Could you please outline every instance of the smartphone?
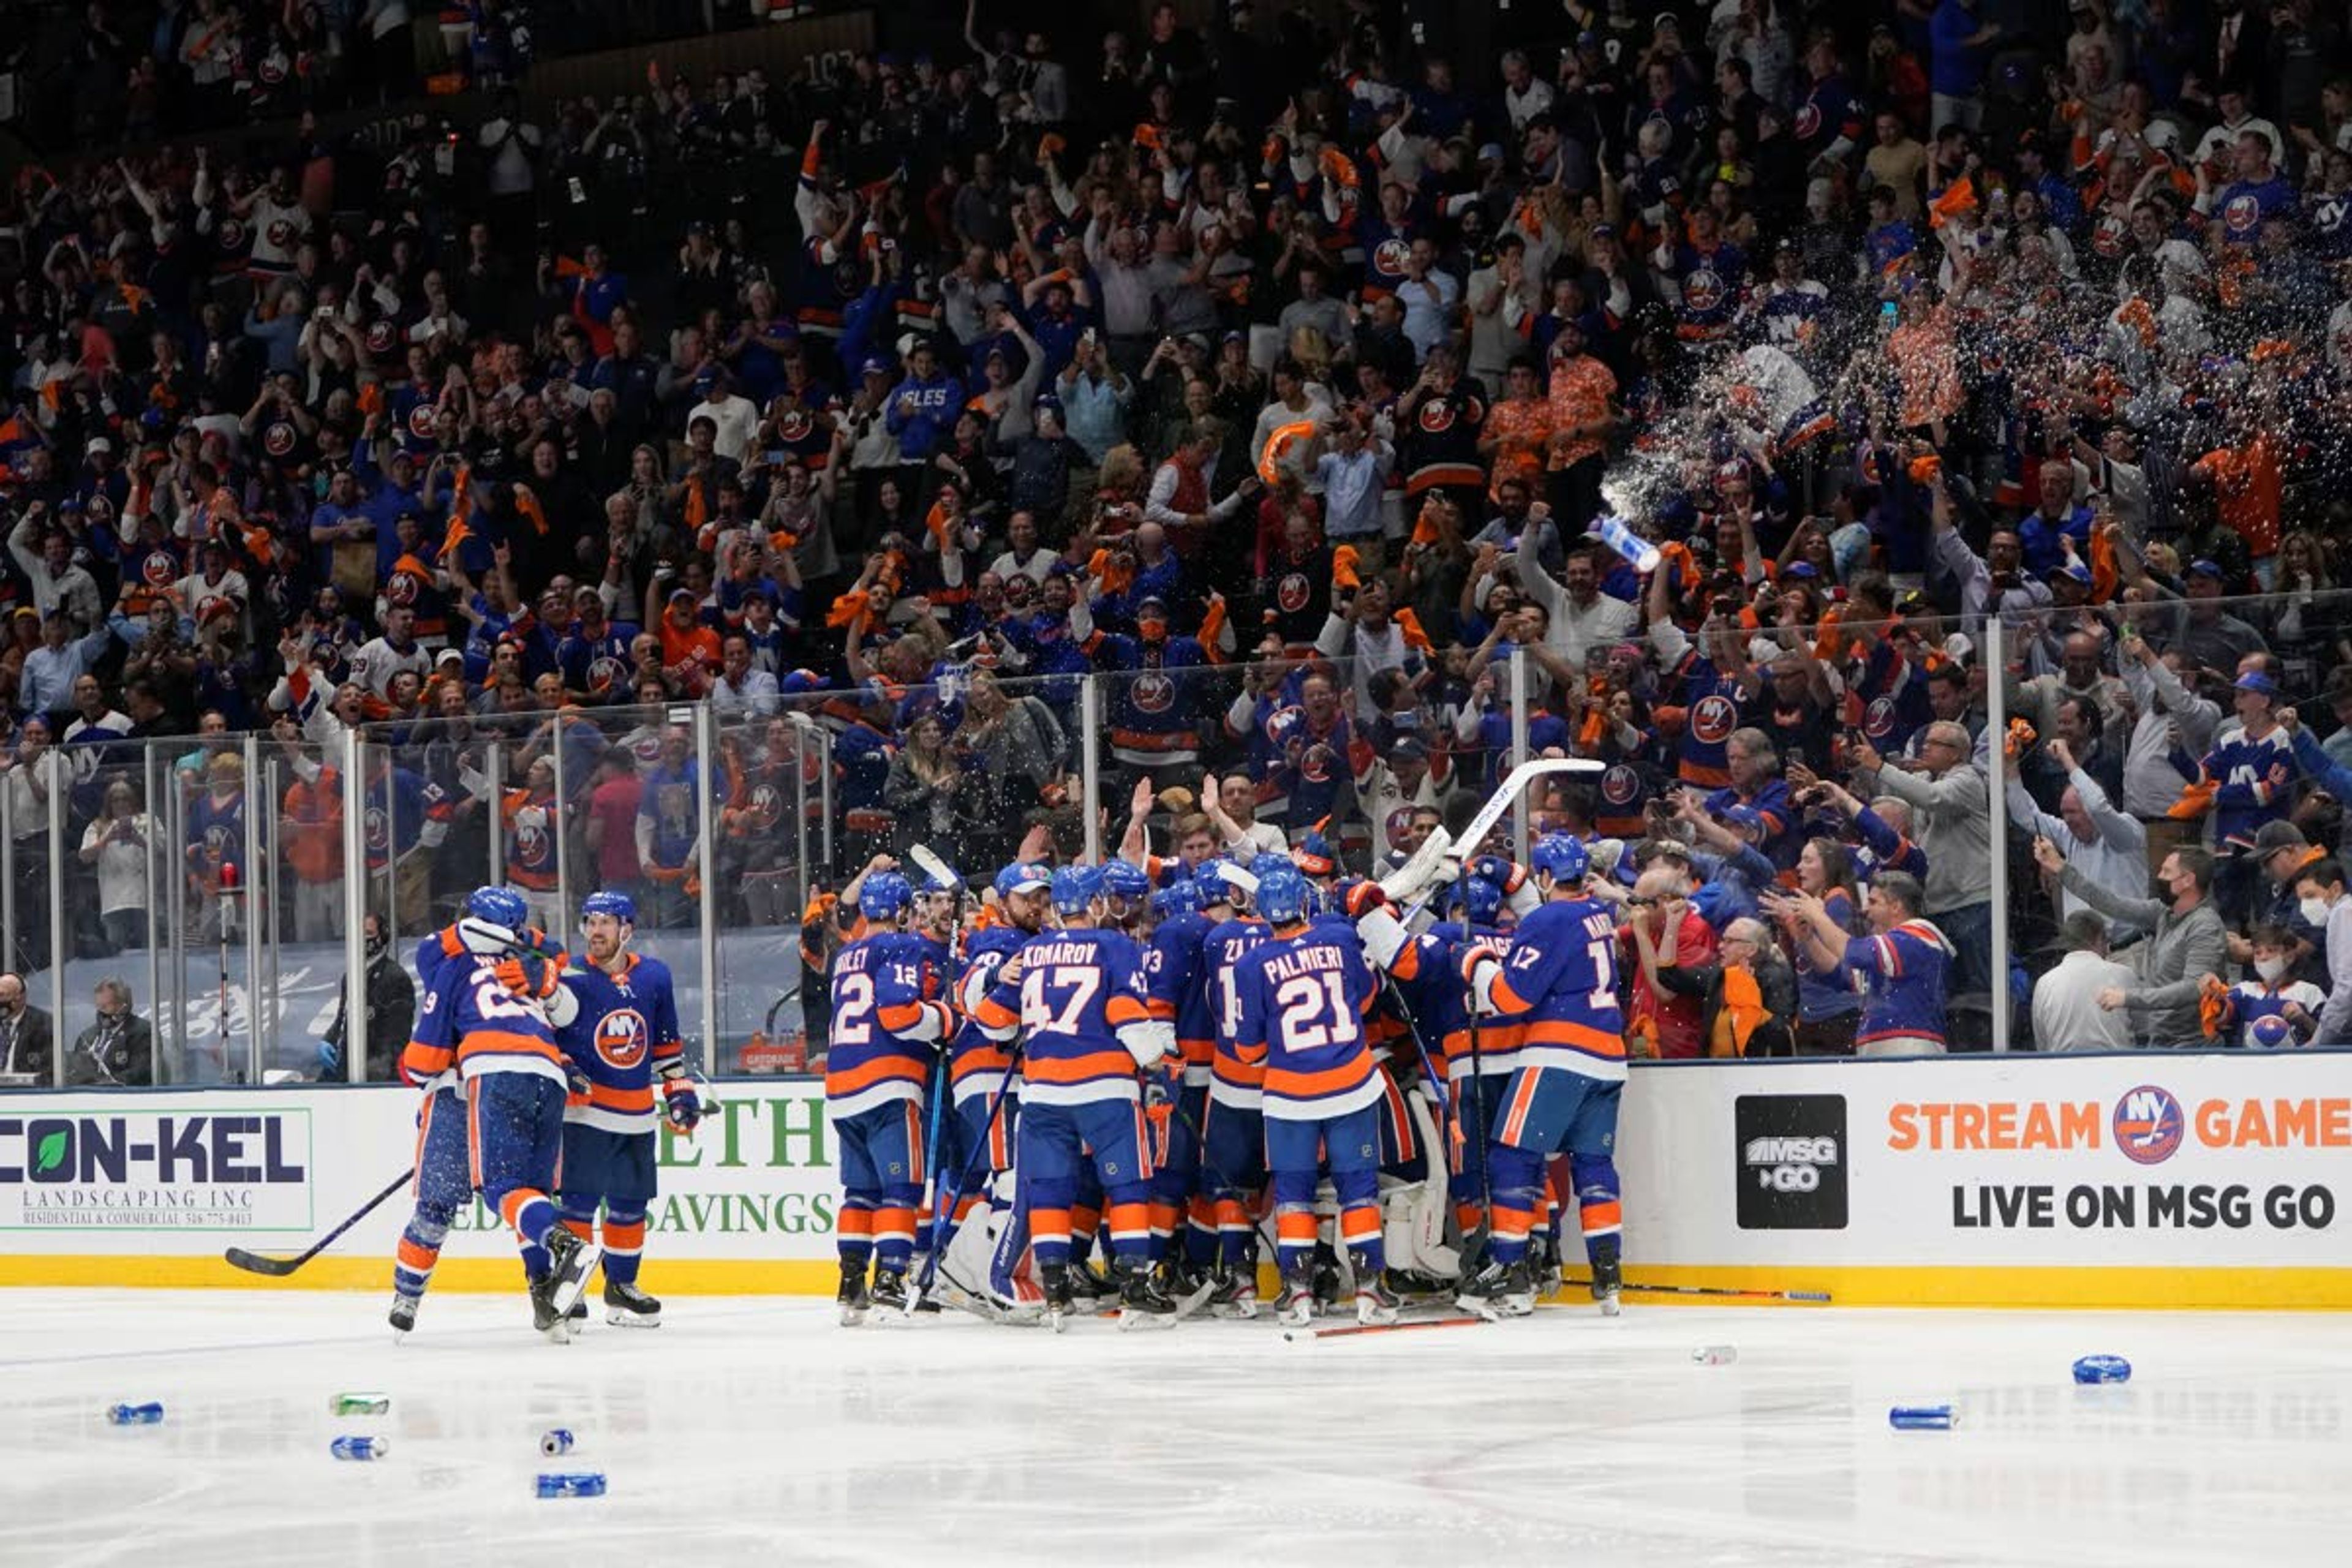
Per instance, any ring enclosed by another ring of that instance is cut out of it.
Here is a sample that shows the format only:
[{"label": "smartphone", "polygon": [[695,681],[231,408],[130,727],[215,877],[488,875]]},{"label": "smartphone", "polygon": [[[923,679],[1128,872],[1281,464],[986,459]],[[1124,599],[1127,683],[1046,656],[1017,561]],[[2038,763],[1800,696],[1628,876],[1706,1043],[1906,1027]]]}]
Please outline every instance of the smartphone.
[{"label": "smartphone", "polygon": [[1879,319],[1879,326],[1882,335],[1889,333],[1896,327],[1899,312],[1897,303],[1891,300],[1882,302]]}]

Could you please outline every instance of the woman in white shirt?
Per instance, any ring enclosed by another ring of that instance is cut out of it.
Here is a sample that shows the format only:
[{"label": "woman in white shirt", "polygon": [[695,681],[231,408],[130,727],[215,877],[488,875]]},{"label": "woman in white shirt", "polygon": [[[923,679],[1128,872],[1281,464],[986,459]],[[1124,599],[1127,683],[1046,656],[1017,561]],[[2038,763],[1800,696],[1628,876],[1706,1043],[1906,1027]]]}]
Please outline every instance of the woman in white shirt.
[{"label": "woman in white shirt", "polygon": [[111,952],[119,953],[145,948],[149,940],[148,902],[149,861],[156,834],[152,820],[139,810],[136,793],[130,781],[119,778],[107,784],[100,814],[89,824],[79,852],[81,862],[96,869],[101,924]]}]

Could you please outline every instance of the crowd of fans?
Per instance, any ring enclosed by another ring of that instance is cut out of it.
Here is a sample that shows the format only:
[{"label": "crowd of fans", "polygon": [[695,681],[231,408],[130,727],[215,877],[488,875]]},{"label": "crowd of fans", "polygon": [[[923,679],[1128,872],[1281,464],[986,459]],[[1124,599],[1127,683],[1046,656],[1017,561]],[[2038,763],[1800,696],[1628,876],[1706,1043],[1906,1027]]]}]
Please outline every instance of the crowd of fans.
[{"label": "crowd of fans", "polygon": [[[510,96],[462,138],[428,126],[389,153],[290,141],[284,160],[228,165],[166,153],[58,165],[8,196],[0,493],[10,543],[0,669],[20,969],[47,962],[47,879],[74,879],[72,951],[122,952],[152,940],[142,867],[167,818],[128,759],[166,735],[188,921],[203,941],[237,926],[247,731],[268,731],[285,929],[300,941],[341,933],[341,733],[364,732],[371,896],[411,932],[498,860],[558,924],[552,843],[572,846],[572,891],[629,887],[653,928],[690,922],[710,873],[727,922],[806,925],[818,961],[834,916],[797,896],[921,839],[982,865],[1084,841],[1194,858],[1244,841],[1368,872],[1482,802],[1515,744],[1607,765],[1533,801],[1534,823],[1613,842],[1643,1050],[1984,1048],[1998,1008],[2040,1047],[2344,1041],[2352,1019],[2352,908],[2334,851],[2352,753],[2344,542],[2352,529],[2352,89],[2339,16],[2314,1],[2075,0],[2063,16],[1997,0],[1897,0],[1879,21],[1784,0],[1522,6],[1499,59],[1449,60],[1375,6],[1332,32],[1235,0],[1203,35],[1160,5],[1136,31],[1013,34],[976,6],[961,38],[778,87],[755,69],[534,116]],[[829,796],[835,858],[803,868],[793,813]],[[1993,865],[2008,857],[2011,972],[1993,973]],[[69,865],[48,863],[47,799],[70,791]],[[1724,1027],[1751,994],[1786,1027]],[[715,737],[704,761],[686,704],[709,703]],[[1849,935],[1880,937],[1870,972],[1845,963]],[[1614,514],[1641,536],[1614,549],[1590,531]]]}]

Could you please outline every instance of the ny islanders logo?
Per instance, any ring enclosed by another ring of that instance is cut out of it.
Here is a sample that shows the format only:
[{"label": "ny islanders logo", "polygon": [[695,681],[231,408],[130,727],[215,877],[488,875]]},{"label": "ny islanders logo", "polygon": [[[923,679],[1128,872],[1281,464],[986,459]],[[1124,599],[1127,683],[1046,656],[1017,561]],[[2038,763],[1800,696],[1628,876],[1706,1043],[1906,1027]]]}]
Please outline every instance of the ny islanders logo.
[{"label": "ny islanders logo", "polygon": [[1129,696],[1134,707],[1140,712],[1157,714],[1168,711],[1173,704],[1174,684],[1167,675],[1155,671],[1147,671],[1139,674],[1131,684]]},{"label": "ny islanders logo", "polygon": [[1730,700],[1719,693],[1712,693],[1704,697],[1692,708],[1690,721],[1691,731],[1699,742],[1711,745],[1724,743],[1738,725],[1738,710]]},{"label": "ny islanders logo", "polygon": [[2186,1119],[2179,1100],[2164,1089],[2143,1085],[2128,1090],[2117,1100],[2111,1119],[2112,1131],[2116,1148],[2134,1163],[2147,1165],[2161,1163],[2175,1153],[2183,1141]]},{"label": "ny islanders logo", "polygon": [[634,1009],[616,1009],[599,1019],[594,1028],[593,1042],[599,1057],[611,1067],[620,1070],[634,1068],[646,1058],[649,1044],[649,1028],[642,1015]]}]

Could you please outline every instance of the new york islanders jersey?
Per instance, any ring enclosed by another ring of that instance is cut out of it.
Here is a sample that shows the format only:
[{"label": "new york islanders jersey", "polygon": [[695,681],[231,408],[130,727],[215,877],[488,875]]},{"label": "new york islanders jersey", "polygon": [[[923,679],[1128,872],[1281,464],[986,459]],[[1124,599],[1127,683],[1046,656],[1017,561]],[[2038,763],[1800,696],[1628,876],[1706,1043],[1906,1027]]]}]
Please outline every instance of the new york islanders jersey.
[{"label": "new york islanders jersey", "polygon": [[940,998],[945,985],[937,963],[938,945],[918,933],[883,930],[861,937],[843,948],[834,961],[831,989],[833,1009],[826,1073],[828,1115],[844,1118],[899,1100],[921,1100],[938,1043],[947,1038],[953,1026],[952,1012]]},{"label": "new york islanders jersey", "polygon": [[1215,1047],[1214,1019],[1205,982],[1202,944],[1216,924],[1199,913],[1181,912],[1161,921],[1153,931],[1144,955],[1147,1004],[1152,1016],[1171,1024],[1183,1064],[1183,1082],[1191,1087],[1209,1084]]},{"label": "new york islanders jersey", "polygon": [[1309,927],[1291,936],[1271,938],[1243,955],[1234,968],[1234,988],[1238,1006],[1234,1052],[1242,1061],[1264,1063],[1261,1110],[1275,1121],[1313,1121],[1347,1114],[1381,1100],[1386,1085],[1373,1060],[1365,1020],[1377,987],[1353,937]]},{"label": "new york islanders jersey", "polygon": [[1885,1038],[1919,1038],[1942,1042],[1946,986],[1951,945],[1936,926],[1926,921],[1908,921],[1883,933],[1853,937],[1845,947],[1845,964],[1864,982],[1864,1005],[1855,1037],[1857,1046]]},{"label": "new york islanders jersey", "polygon": [[1000,1032],[1017,1025],[1024,1037],[1024,1105],[1076,1105],[1140,1099],[1135,1058],[1117,1037],[1117,1029],[1149,1019],[1141,949],[1129,935],[1105,929],[1080,928],[1038,935],[1018,951],[1023,967],[1016,984],[999,977],[976,1015],[982,1026]]},{"label": "new york islanders jersey", "polygon": [[1481,1019],[1476,1052],[1471,1049],[1467,997],[1459,979],[1463,962],[1473,945],[1502,961],[1508,952],[1511,938],[1504,932],[1478,927],[1466,935],[1459,925],[1445,921],[1406,942],[1382,964],[1407,1000],[1425,1041],[1438,1044],[1449,1084],[1467,1080],[1475,1070],[1486,1076],[1507,1077],[1518,1064],[1519,1026],[1501,1018]]},{"label": "new york islanders jersey", "polygon": [[1249,952],[1271,939],[1265,923],[1254,919],[1234,919],[1215,924],[1202,939],[1202,981],[1213,1018],[1214,1047],[1211,1064],[1211,1100],[1238,1109],[1259,1110],[1264,1075],[1264,1060],[1244,1061],[1236,1047],[1237,1032],[1242,1022],[1237,988],[1237,965]]},{"label": "new york islanders jersey", "polygon": [[564,1119],[617,1133],[651,1133],[657,1124],[655,1079],[665,1065],[684,1060],[671,973],[663,962],[632,952],[617,974],[591,965],[564,973],[561,980],[579,1005],[574,1018],[557,1031],[558,1045],[592,1081],[587,1104],[568,1106]]},{"label": "new york islanders jersey", "polygon": [[992,1097],[1004,1083],[1013,1065],[1007,1044],[985,1032],[974,1016],[996,981],[997,973],[1006,959],[1031,941],[1030,934],[1008,923],[982,928],[968,936],[962,967],[953,987],[961,1017],[950,1045],[950,1080],[953,1103],[960,1107],[971,1099]]},{"label": "new york islanders jersey", "polygon": [[541,1076],[569,1086],[562,1055],[544,1006],[538,999],[517,994],[499,979],[492,960],[468,953],[440,964],[422,1002],[415,1031],[403,1056],[402,1071],[414,1082],[423,1083],[453,1068],[466,1083],[500,1072]]},{"label": "new york islanders jersey", "polygon": [[1521,1022],[1518,1067],[1559,1069],[1606,1081],[1622,1081],[1626,1076],[1622,1015],[1617,994],[1616,921],[1610,906],[1591,899],[1546,902],[1527,915],[1516,930],[1492,995],[1501,1016]]}]

